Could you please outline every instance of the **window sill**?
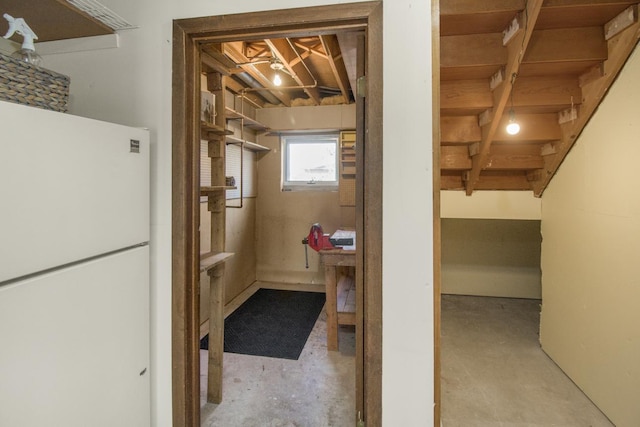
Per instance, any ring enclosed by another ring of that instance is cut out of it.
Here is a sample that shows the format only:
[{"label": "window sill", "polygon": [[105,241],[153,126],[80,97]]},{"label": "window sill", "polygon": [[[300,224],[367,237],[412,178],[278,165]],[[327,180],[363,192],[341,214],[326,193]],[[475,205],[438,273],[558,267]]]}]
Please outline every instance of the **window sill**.
[{"label": "window sill", "polygon": [[282,192],[291,192],[312,191],[331,191],[338,192],[338,185],[312,184],[300,184],[298,185],[286,185],[282,187]]}]

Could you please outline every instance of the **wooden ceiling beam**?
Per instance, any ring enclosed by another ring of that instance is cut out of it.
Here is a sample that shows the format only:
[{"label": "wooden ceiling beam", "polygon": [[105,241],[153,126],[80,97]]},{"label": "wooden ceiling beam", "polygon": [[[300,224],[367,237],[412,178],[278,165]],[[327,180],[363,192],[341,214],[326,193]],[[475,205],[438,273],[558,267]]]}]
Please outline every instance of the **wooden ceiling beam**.
[{"label": "wooden ceiling beam", "polygon": [[312,46],[308,46],[302,43],[298,42],[294,42],[294,45],[304,51],[301,55],[304,59],[305,58],[311,55],[318,56],[325,59],[328,59],[328,55],[317,48],[323,45],[320,43],[315,44]]},{"label": "wooden ceiling beam", "polygon": [[340,48],[337,36],[333,35],[321,35],[320,40],[324,49],[327,54],[327,59],[329,64],[345,102],[346,103],[350,102],[350,85],[344,61],[342,57]]},{"label": "wooden ceiling beam", "polygon": [[583,96],[583,101],[577,118],[561,125],[562,138],[554,145],[556,153],[545,157],[545,165],[544,170],[539,179],[533,182],[534,195],[540,197],[571,148],[604,97],[613,82],[640,39],[640,24],[638,20],[638,6],[634,5],[630,7],[633,14],[633,23],[621,32],[608,40],[608,58],[603,64],[603,75],[599,78],[593,79],[584,84],[582,88]]},{"label": "wooden ceiling beam", "polygon": [[571,76],[545,76],[543,77],[518,77],[515,82],[512,89],[513,103],[514,107],[529,106],[539,106],[550,105],[557,106],[574,104],[578,106],[581,102],[582,92],[580,87],[578,78]]},{"label": "wooden ceiling beam", "polygon": [[502,44],[502,33],[490,33],[488,34],[461,35],[445,36],[440,37],[440,63],[442,68],[494,65],[493,66],[499,67],[507,62],[507,51]]},{"label": "wooden ceiling beam", "polygon": [[[312,52],[307,50],[300,53],[300,57],[299,58],[297,57],[290,62],[290,65],[293,66],[300,62],[301,61],[309,57],[310,57]],[[295,46],[298,46],[298,44],[295,44]]]},{"label": "wooden ceiling beam", "polygon": [[[235,68],[235,64],[229,64],[230,61],[220,53],[212,49],[202,50],[201,59],[203,67],[203,71],[208,72],[217,72],[228,77],[231,73],[230,68]],[[219,55],[227,61],[225,62],[221,61]]]},{"label": "wooden ceiling beam", "polygon": [[[500,190],[523,191],[531,191],[531,185],[527,178],[527,174],[523,173],[494,174],[490,175],[484,174],[480,177],[476,190]],[[462,174],[458,173],[451,174],[446,172],[441,175],[440,182],[441,190],[464,190],[465,186]]]},{"label": "wooden ceiling beam", "polygon": [[467,146],[442,146],[440,150],[440,160],[441,170],[467,170],[471,169],[472,165],[471,159],[469,155],[469,151]]},{"label": "wooden ceiling beam", "polygon": [[529,154],[509,153],[492,153],[486,161],[486,162],[482,169],[485,170],[529,170],[542,169],[544,166],[544,162],[542,157],[540,154],[536,155]]},{"label": "wooden ceiling beam", "polygon": [[534,31],[522,62],[528,64],[543,62],[601,61],[607,59],[607,46],[604,36],[603,28],[599,26],[594,27],[572,28],[541,30]]},{"label": "wooden ceiling beam", "polygon": [[227,78],[225,81],[225,85],[227,89],[236,94],[240,95],[244,93],[244,97],[251,103],[255,106],[259,108],[263,108],[265,104],[265,100],[255,92],[244,92],[245,86],[231,78]]},{"label": "wooden ceiling beam", "polygon": [[440,190],[464,190],[464,182],[460,174],[452,175],[442,173],[440,180]]},{"label": "wooden ceiling beam", "polygon": [[[525,77],[517,78],[513,90],[513,107],[559,106],[564,107],[568,105],[580,103],[582,94],[578,78],[569,76],[548,76],[544,77]],[[489,81],[485,79],[478,79],[474,80],[454,80],[441,82],[441,110],[464,109],[485,109],[493,107],[494,101],[489,85]]]},{"label": "wooden ceiling beam", "polygon": [[497,175],[483,174],[476,185],[476,190],[500,190],[523,191],[531,191],[531,183],[529,182],[525,173],[518,173],[516,174],[511,174]]},{"label": "wooden ceiling beam", "polygon": [[509,135],[506,131],[506,126],[508,123],[509,115],[505,114],[501,117],[494,136],[494,141],[506,142],[521,141],[539,142],[559,140],[562,136],[557,114],[553,113],[547,113],[543,114],[516,114],[516,119],[521,126],[521,130],[517,136]]},{"label": "wooden ceiling beam", "polygon": [[[291,99],[286,93],[276,90],[270,78],[269,78],[257,69],[255,65],[248,64],[240,67],[243,69],[261,85],[266,88],[274,87],[274,89],[270,92],[285,106],[291,106]],[[242,52],[242,42],[234,42],[230,43],[223,43],[223,53],[236,63],[246,63],[250,60]]]},{"label": "wooden ceiling beam", "polygon": [[544,8],[567,7],[573,7],[580,8],[592,6],[596,7],[606,5],[630,5],[638,2],[636,1],[628,0],[624,1],[618,0],[546,0],[545,3]]},{"label": "wooden ceiling beam", "polygon": [[[478,183],[482,168],[486,163],[491,144],[495,136],[500,121],[495,118],[501,118],[511,92],[512,86],[508,80],[494,90],[494,103],[491,120],[489,124],[482,127],[482,140],[480,144],[480,151],[477,155],[473,157],[473,166],[466,182],[466,191],[467,195],[471,195]],[[505,75],[509,80],[510,76],[517,75],[519,68],[521,59],[526,53],[528,45],[533,33],[533,29],[544,0],[531,0],[526,3],[527,10],[524,14],[526,22],[520,22],[520,30],[511,38],[507,46],[508,56],[505,69]]]},{"label": "wooden ceiling beam", "polygon": [[473,142],[479,142],[481,139],[481,133],[477,116],[474,115],[470,116],[441,116],[440,125],[440,144],[465,144]]},{"label": "wooden ceiling beam", "polygon": [[296,52],[287,39],[267,39],[265,41],[275,55],[283,64],[297,84],[303,87],[304,92],[308,95],[315,105],[320,105],[321,99],[317,85],[317,81],[314,77],[302,62],[297,62],[292,66],[292,61],[299,58]]},{"label": "wooden ceiling beam", "polygon": [[[577,28],[540,30],[533,31],[530,42],[525,53],[522,63],[527,64],[559,62],[601,61],[607,58],[607,50],[602,27]],[[498,67],[507,63],[507,51],[502,44],[503,35],[499,33],[457,35],[441,37],[441,68],[471,67],[494,66]]]},{"label": "wooden ceiling beam", "polygon": [[490,108],[493,104],[493,100],[488,80],[484,79],[478,79],[476,80],[468,80],[442,81],[440,87],[440,106],[441,110],[446,110],[459,108],[462,109],[469,109],[478,108],[483,109]]},{"label": "wooden ceiling beam", "polygon": [[[507,134],[505,128],[508,121],[508,114],[504,114],[499,125],[493,141],[506,142],[520,141],[539,142],[550,142],[559,140],[562,136],[557,114],[553,113],[546,113],[544,114],[517,114],[516,117],[521,126],[521,130],[517,137]],[[443,145],[465,145],[475,142],[480,142],[482,138],[481,129],[479,125],[477,116],[441,116],[440,129],[440,143]]]},{"label": "wooden ceiling beam", "polygon": [[485,0],[481,1],[475,0],[451,0],[449,1],[444,1],[440,3],[440,14],[445,16],[448,15],[475,14],[497,12],[508,11],[512,11],[516,12],[524,9],[525,1],[523,0]]},{"label": "wooden ceiling beam", "polygon": [[[531,145],[523,151],[520,147],[507,146],[499,147],[495,147],[494,152],[491,152],[481,170],[499,170],[503,171],[510,170],[530,170],[541,169],[544,167],[544,163],[540,148],[536,145]],[[441,158],[441,170],[470,170],[472,167],[472,160],[469,154],[469,148],[466,146],[442,146],[440,154]]]}]

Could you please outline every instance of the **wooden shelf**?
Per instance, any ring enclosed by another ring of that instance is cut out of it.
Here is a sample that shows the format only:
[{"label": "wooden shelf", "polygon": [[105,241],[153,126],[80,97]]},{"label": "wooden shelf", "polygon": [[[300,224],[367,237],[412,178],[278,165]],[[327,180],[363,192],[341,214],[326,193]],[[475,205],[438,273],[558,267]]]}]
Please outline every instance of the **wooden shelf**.
[{"label": "wooden shelf", "polygon": [[200,273],[207,271],[224,262],[228,259],[235,255],[233,253],[221,252],[219,253],[208,253],[201,255],[200,264]]},{"label": "wooden shelf", "polygon": [[342,131],[340,134],[340,173],[339,196],[339,202],[341,206],[355,206],[355,192],[356,162],[356,136],[354,131]]},{"label": "wooden shelf", "polygon": [[228,135],[226,138],[226,142],[229,146],[230,144],[237,145],[242,145],[246,148],[253,151],[260,152],[264,152],[271,151],[271,149],[265,146],[249,141],[238,138],[232,135]]},{"label": "wooden shelf", "polygon": [[267,126],[259,122],[258,121],[238,112],[226,106],[225,111],[227,120],[243,120],[243,126],[259,131],[265,132],[269,130]]},{"label": "wooden shelf", "polygon": [[342,172],[340,172],[344,175],[356,175],[356,167],[354,166],[343,166]]},{"label": "wooden shelf", "polygon": [[209,195],[209,194],[227,190],[234,190],[238,188],[235,186],[205,186],[200,188],[200,195],[203,196]]},{"label": "wooden shelf", "polygon": [[216,135],[229,135],[233,134],[233,132],[220,126],[211,123],[201,122],[201,130],[202,134],[208,134],[210,133]]}]

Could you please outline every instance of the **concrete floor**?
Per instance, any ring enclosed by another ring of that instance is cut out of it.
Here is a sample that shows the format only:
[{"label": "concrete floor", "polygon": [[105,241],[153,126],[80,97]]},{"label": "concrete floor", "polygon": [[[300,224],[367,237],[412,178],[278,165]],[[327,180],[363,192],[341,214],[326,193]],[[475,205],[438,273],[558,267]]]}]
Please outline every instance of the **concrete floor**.
[{"label": "concrete floor", "polygon": [[353,327],[339,327],[339,352],[328,352],[326,348],[326,313],[323,309],[298,360],[290,360],[225,353],[223,373],[223,402],[218,405],[206,403],[207,350],[200,350],[201,370],[201,426],[246,427],[306,427],[351,426],[355,417],[355,333]]},{"label": "concrete floor", "polygon": [[[540,301],[533,300],[442,295],[442,423],[444,427],[552,426],[607,427],[614,426],[609,421],[541,349],[538,340]],[[326,313],[323,309],[298,361],[224,353],[223,403],[216,405],[206,403],[206,373],[207,351],[201,349],[201,426],[248,427],[340,427],[354,425],[355,359],[355,335],[352,327],[340,327],[340,352],[326,352]]]},{"label": "concrete floor", "polygon": [[587,427],[613,426],[599,410],[541,349],[539,343],[539,323],[540,301],[519,299],[442,295],[442,419],[444,427],[499,426],[538,426]]}]

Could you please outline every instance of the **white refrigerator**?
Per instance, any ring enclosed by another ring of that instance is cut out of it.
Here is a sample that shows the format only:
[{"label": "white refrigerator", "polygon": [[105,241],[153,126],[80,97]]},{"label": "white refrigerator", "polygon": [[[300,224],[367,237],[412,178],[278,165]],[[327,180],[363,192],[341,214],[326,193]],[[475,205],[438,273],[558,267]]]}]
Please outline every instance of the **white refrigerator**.
[{"label": "white refrigerator", "polygon": [[0,101],[0,426],[148,426],[150,422],[149,320],[149,148],[148,131]]}]

